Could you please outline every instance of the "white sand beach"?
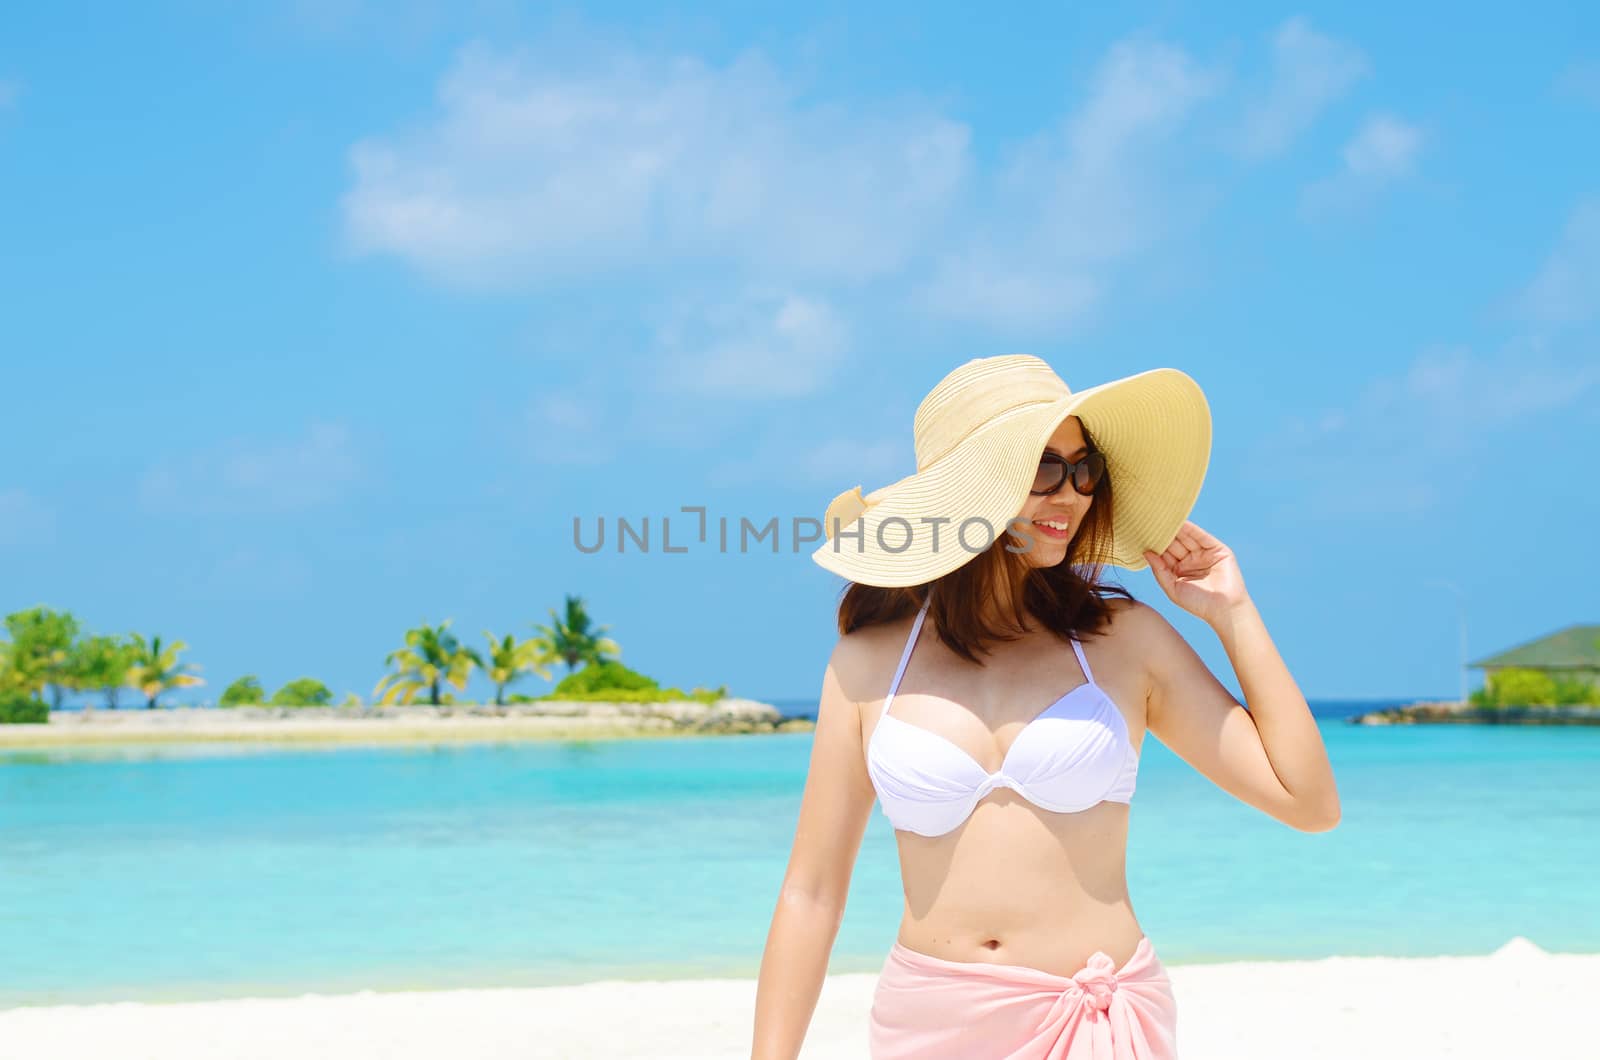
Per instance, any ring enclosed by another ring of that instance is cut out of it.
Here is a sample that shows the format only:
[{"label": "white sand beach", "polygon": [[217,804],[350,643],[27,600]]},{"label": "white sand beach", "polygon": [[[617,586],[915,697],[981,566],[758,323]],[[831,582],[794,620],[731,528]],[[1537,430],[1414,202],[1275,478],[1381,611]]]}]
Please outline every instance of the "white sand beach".
[{"label": "white sand beach", "polygon": [[47,723],[0,725],[0,750],[123,746],[184,743],[285,744],[299,746],[380,745],[398,743],[558,741],[805,731],[815,727],[808,719],[784,719],[776,707],[751,700],[730,698],[708,703],[681,701],[642,703],[551,701],[504,706],[466,705],[449,707],[397,706],[375,709],[246,707],[219,709],[184,707],[144,710],[52,712]]},{"label": "white sand beach", "polygon": [[[687,980],[656,982],[605,981],[566,987],[343,995],[165,1004],[116,1004],[23,1008],[0,1011],[0,1056],[47,1060],[116,1056],[122,1060],[358,1060],[362,1058],[475,1060],[621,1058],[732,1060],[748,1057],[755,980]],[[1488,957],[1332,958],[1315,961],[1169,965],[1180,1007],[1179,1043],[1183,1060],[1471,1060],[1514,1057],[1580,1058],[1600,1055],[1591,1005],[1600,992],[1600,955],[1550,955],[1516,938]],[[865,1058],[864,1030],[875,974],[832,975],[826,982],[802,1056],[822,1060]]]}]

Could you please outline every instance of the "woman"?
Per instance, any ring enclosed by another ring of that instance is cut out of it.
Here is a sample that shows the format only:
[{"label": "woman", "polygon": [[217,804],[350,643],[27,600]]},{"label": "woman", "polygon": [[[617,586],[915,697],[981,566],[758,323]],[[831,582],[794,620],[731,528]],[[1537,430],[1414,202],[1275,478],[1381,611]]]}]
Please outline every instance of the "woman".
[{"label": "woman", "polygon": [[[979,1060],[1168,1060],[1176,1055],[1177,1008],[1169,977],[1135,917],[1125,881],[1125,847],[1141,746],[1151,734],[1225,791],[1302,832],[1330,830],[1340,817],[1337,789],[1316,723],[1256,612],[1230,549],[1187,519],[1210,461],[1211,423],[1204,395],[1181,371],[1160,368],[1075,393],[1039,358],[1019,355],[971,360],[947,375],[919,405],[914,423],[918,472],[868,495],[846,490],[829,506],[817,563],[850,579],[837,616],[841,636],[827,664],[794,844],[764,953],[757,990],[753,1058],[797,1057],[821,988],[859,847],[875,798],[895,830],[905,894],[904,913],[875,990],[867,1034],[871,1057]],[[1105,563],[1152,573],[1172,603],[1210,624],[1229,655],[1251,710],[1241,707],[1161,613],[1096,578]]]}]

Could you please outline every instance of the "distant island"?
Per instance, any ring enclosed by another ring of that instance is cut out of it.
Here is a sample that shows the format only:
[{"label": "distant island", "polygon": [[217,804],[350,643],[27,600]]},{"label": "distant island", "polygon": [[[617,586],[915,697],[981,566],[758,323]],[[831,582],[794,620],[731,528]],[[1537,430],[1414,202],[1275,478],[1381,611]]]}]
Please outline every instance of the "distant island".
[{"label": "distant island", "polygon": [[[269,695],[254,674],[241,675],[225,688],[216,704],[174,705],[168,693],[205,684],[194,664],[180,661],[185,642],[131,633],[125,637],[86,634],[72,613],[39,607],[6,615],[0,647],[0,748],[185,741],[254,741],[324,743],[466,740],[582,739],[693,734],[810,731],[815,723],[808,719],[785,717],[775,706],[729,695],[727,687],[682,689],[667,686],[620,663],[620,646],[591,620],[581,598],[568,595],[563,609],[526,639],[484,631],[485,649],[468,648],[452,634],[450,620],[407,630],[403,646],[388,654],[385,672],[366,701],[351,691],[335,706],[333,691],[313,677],[296,678]],[[548,680],[557,663],[569,672],[543,696],[511,692],[511,686],[533,674]],[[493,688],[492,702],[466,702],[463,694],[473,673],[481,674]],[[127,690],[144,696],[142,707],[123,708],[117,700]],[[81,710],[63,708],[68,693],[91,697]]]},{"label": "distant island", "polygon": [[1434,723],[1528,725],[1600,725],[1600,625],[1575,625],[1538,639],[1466,664],[1486,672],[1483,686],[1471,693],[1466,701],[1425,701],[1359,714],[1348,719],[1352,724],[1375,725]]},{"label": "distant island", "polygon": [[1351,724],[1372,725],[1433,724],[1438,723],[1516,725],[1600,725],[1600,705],[1587,704],[1502,706],[1483,706],[1455,701],[1426,701],[1357,714],[1348,719]]}]

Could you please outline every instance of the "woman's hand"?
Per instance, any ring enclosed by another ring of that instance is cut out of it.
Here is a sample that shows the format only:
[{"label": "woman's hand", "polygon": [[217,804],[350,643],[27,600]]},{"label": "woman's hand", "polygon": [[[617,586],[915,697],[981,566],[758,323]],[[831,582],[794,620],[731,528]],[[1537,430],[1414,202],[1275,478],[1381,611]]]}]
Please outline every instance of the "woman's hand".
[{"label": "woman's hand", "polygon": [[1159,585],[1172,602],[1184,610],[1210,623],[1222,618],[1233,608],[1250,601],[1240,570],[1232,551],[1220,541],[1192,522],[1186,520],[1165,552],[1160,555],[1146,549],[1144,554]]}]

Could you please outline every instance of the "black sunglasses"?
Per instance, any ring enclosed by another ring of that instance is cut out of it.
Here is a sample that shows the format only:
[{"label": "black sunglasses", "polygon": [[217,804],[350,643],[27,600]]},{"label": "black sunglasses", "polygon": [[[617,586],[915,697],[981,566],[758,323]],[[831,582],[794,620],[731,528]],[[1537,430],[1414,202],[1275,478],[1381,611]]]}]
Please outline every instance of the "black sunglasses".
[{"label": "black sunglasses", "polygon": [[1076,462],[1069,461],[1057,453],[1046,451],[1041,454],[1034,482],[1030,493],[1037,496],[1046,496],[1058,492],[1070,479],[1078,494],[1089,495],[1093,493],[1105,471],[1106,466],[1103,454],[1092,450]]}]

